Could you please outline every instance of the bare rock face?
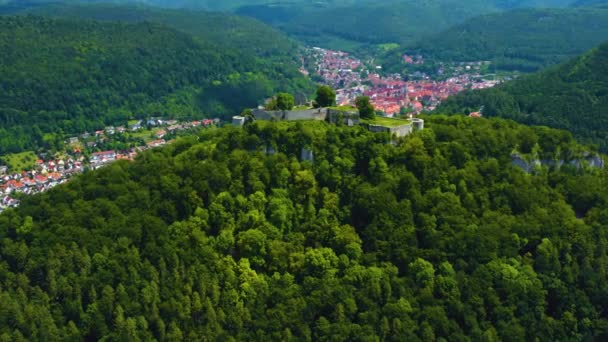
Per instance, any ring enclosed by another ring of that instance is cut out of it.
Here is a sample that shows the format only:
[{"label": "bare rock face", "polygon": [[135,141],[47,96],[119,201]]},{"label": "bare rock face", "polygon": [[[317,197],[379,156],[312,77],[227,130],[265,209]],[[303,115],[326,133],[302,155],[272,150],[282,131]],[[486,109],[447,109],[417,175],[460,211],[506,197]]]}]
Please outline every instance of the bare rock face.
[{"label": "bare rock face", "polygon": [[558,160],[548,159],[534,159],[528,160],[519,154],[515,153],[511,155],[512,165],[518,167],[528,173],[530,173],[537,167],[545,166],[551,168],[560,168],[564,165],[570,165],[579,169],[584,167],[599,168],[605,168],[605,162],[601,156],[597,154],[587,153],[581,158],[566,161],[562,159]]}]

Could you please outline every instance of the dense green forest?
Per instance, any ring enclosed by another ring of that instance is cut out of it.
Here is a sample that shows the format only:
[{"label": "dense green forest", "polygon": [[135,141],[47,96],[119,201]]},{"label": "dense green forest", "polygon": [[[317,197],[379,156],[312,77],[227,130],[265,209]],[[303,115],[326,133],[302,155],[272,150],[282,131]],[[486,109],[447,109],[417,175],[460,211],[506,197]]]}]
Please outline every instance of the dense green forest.
[{"label": "dense green forest", "polygon": [[597,6],[608,5],[608,1],[604,0],[578,0],[571,4],[572,7],[592,6]]},{"label": "dense green forest", "polygon": [[501,12],[512,8],[533,7],[564,7],[570,5],[574,0],[470,0],[465,2],[454,0],[422,1],[406,0],[373,1],[367,0],[345,4],[332,2],[292,2],[276,3],[269,1],[266,5],[253,4],[236,9],[236,13],[254,17],[272,25],[310,44],[330,48],[339,48],[355,52],[361,49],[369,50],[369,45],[392,43],[408,46],[417,42],[422,38],[432,33],[436,33],[469,19],[484,14]]},{"label": "dense green forest", "polygon": [[[31,14],[47,16],[88,19],[104,21],[117,21],[129,23],[150,22],[160,23],[192,35],[196,38],[228,48],[242,50],[243,53],[252,54],[264,59],[259,62],[273,63],[277,58],[285,58],[296,59],[298,48],[296,43],[277,30],[256,20],[250,18],[222,13],[201,11],[169,10],[143,6],[128,6],[112,4],[88,4],[86,5],[54,3],[37,7],[27,3],[11,7],[0,7],[0,13],[13,14]],[[270,68],[259,67],[266,71]]]},{"label": "dense green forest", "polygon": [[[306,96],[312,93],[313,87],[299,72],[300,63],[300,47],[297,42],[289,38],[281,32],[259,21],[250,18],[224,13],[200,11],[172,10],[162,9],[144,6],[130,6],[111,4],[97,4],[75,5],[53,3],[45,6],[31,6],[25,5],[11,11],[12,14],[30,14],[55,17],[89,19],[101,21],[113,21],[131,23],[152,22],[162,24],[191,35],[198,40],[216,45],[218,50],[226,49],[238,52],[245,60],[255,56],[255,64],[252,70],[265,76],[274,82],[273,89],[299,91],[300,95]],[[211,91],[223,94],[224,90],[221,84]],[[229,94],[224,102],[230,103],[236,100],[230,98],[234,94]],[[230,110],[235,111],[239,109],[232,105]],[[246,103],[255,103],[248,99]]]},{"label": "dense green forest", "polygon": [[481,0],[463,2],[454,0],[447,0],[428,2],[408,0],[404,1],[386,1],[348,6],[323,6],[312,4],[296,4],[245,6],[237,10],[238,14],[254,17],[272,25],[312,45],[317,45],[331,48],[336,41],[343,40],[366,44],[397,43],[403,44],[414,41],[428,31],[435,32],[471,17],[492,11],[493,7]]},{"label": "dense green forest", "polygon": [[[279,2],[271,0],[224,0],[220,1],[212,0],[0,0],[0,4],[7,3],[27,3],[38,4],[64,2],[65,3],[105,3],[128,4],[142,4],[167,8],[182,8],[212,10],[217,11],[233,10],[243,6],[252,5],[260,5],[282,3],[287,2]],[[485,1],[499,8],[528,7],[542,6],[545,7],[554,7],[570,5],[577,0],[487,0]],[[300,5],[309,5],[313,2],[315,6],[346,6],[372,4],[380,2],[379,0],[324,0],[320,1],[300,0],[291,0],[287,3]],[[387,2],[398,3],[402,0],[382,0],[382,2]],[[602,1],[600,0],[578,0],[581,1]]]},{"label": "dense green forest", "polygon": [[577,58],[556,67],[506,83],[495,88],[478,91],[468,91],[449,98],[436,109],[437,113],[464,113],[477,110],[483,105],[483,116],[499,116],[513,119],[524,123],[545,125],[568,130],[583,141],[598,144],[603,151],[608,150],[608,118],[606,114],[608,110],[608,44],[605,44]]},{"label": "dense green forest", "polygon": [[[436,33],[449,28],[470,18],[489,13],[496,13],[515,8],[536,7],[565,7],[572,4],[573,0],[476,0],[464,2],[453,0],[427,1],[399,0],[384,1],[364,0],[346,0],[314,2],[302,1],[294,1],[279,3],[268,1],[214,1],[210,3],[203,1],[172,1],[164,3],[160,1],[71,1],[67,4],[88,4],[88,8],[67,5],[63,2],[31,1],[14,2],[5,9],[14,11],[29,8],[35,13],[92,17],[100,19],[145,20],[160,21],[178,29],[197,34],[205,34],[204,25],[196,25],[198,13],[170,12],[141,7],[131,9],[118,6],[110,10],[107,5],[91,5],[91,3],[140,4],[165,7],[216,10],[233,10],[239,14],[259,19],[278,28],[308,44],[361,52],[377,51],[377,44],[394,43],[410,46],[431,33]],[[225,17],[218,14],[220,28],[222,20],[234,21],[239,19]],[[255,39],[263,44],[268,44],[273,39]],[[248,38],[257,36],[250,34]]]},{"label": "dense green forest", "polygon": [[[523,126],[510,121],[436,116],[427,119],[427,129],[391,144],[388,134],[371,133],[360,127],[338,127],[319,122],[281,123],[255,122],[242,129],[230,127],[202,131],[198,137],[183,138],[164,148],[145,152],[134,162],[119,162],[81,176],[49,192],[24,199],[21,207],[0,214],[0,339],[8,341],[43,340],[188,340],[443,341],[604,340],[608,338],[608,280],[605,266],[608,262],[606,170],[564,167],[559,171],[542,168],[529,175],[511,164],[511,152],[533,148],[538,155],[574,157],[584,152],[565,131]],[[314,161],[299,160],[302,149],[314,151]]]},{"label": "dense green forest", "polygon": [[308,91],[309,82],[294,68],[282,67],[270,62],[263,66],[253,52],[239,51],[179,32],[156,23],[145,22],[136,24],[95,22],[71,19],[50,19],[28,16],[0,17],[0,124],[0,154],[51,146],[64,138],[63,133],[79,133],[112,124],[124,123],[127,119],[154,116],[176,117],[229,116],[257,103],[277,90]]},{"label": "dense green forest", "polygon": [[[0,4],[7,3],[25,3],[37,5],[37,4],[60,3],[58,2],[67,3],[78,4],[82,3],[87,4],[109,3],[114,4],[140,4],[164,8],[205,10],[222,11],[226,11],[233,10],[246,5],[258,5],[276,2],[273,0],[184,0],[0,0]],[[373,2],[378,0],[325,0],[316,2],[317,4],[334,5],[349,5]],[[311,3],[311,0],[290,0],[289,3]],[[561,1],[559,0],[547,0],[550,1]],[[522,0],[526,2],[531,0]]]},{"label": "dense green forest", "polygon": [[582,53],[608,40],[608,8],[571,8],[567,9],[523,9],[476,17],[439,33],[421,39],[418,43],[392,51],[384,59],[384,66],[397,72],[404,68],[401,56],[404,51],[423,54],[427,60],[444,61],[475,61],[484,60],[491,61],[497,70],[510,71],[532,72],[548,66],[557,64]]}]

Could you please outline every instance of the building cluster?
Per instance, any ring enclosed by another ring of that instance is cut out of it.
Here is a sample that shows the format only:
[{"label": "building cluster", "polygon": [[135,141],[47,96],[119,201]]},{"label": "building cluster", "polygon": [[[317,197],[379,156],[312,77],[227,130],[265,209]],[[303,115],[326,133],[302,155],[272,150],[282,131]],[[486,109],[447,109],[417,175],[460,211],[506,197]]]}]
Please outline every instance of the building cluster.
[{"label": "building cluster", "polygon": [[[93,152],[88,159],[83,155],[80,148],[75,148],[65,151],[66,158],[53,159],[46,161],[42,159],[37,160],[36,166],[33,170],[14,172],[10,172],[7,166],[0,166],[0,213],[8,208],[15,207],[20,203],[15,194],[20,193],[29,195],[46,191],[60,184],[67,182],[72,176],[83,172],[87,169],[96,169],[118,160],[133,160],[138,153],[145,150],[171,143],[162,138],[168,132],[172,133],[198,127],[206,127],[220,123],[218,119],[208,119],[197,121],[179,122],[174,120],[152,119],[145,122],[141,121],[135,124],[130,125],[129,130],[139,130],[147,126],[161,127],[161,129],[155,132],[156,140],[149,141],[144,145],[121,151],[108,150],[108,151]],[[109,140],[114,134],[126,132],[126,127],[107,127],[103,130],[95,131],[95,134],[85,133],[68,139],[67,144],[77,144],[82,140],[95,138],[94,142]],[[89,147],[95,147],[95,144]]]},{"label": "building cluster", "polygon": [[421,65],[424,64],[424,59],[422,55],[411,55],[405,54],[402,56],[405,64],[417,65]]},{"label": "building cluster", "polygon": [[468,89],[480,89],[493,87],[500,82],[492,80],[478,80],[473,76],[464,74],[449,78],[443,81],[427,80],[419,80],[406,82],[406,96],[404,100],[405,108],[409,109],[413,113],[417,114],[423,111],[432,111],[444,100],[448,97],[456,94]]},{"label": "building cluster", "polygon": [[363,65],[361,61],[352,57],[347,52],[327,50],[316,47],[311,50],[310,55],[315,62],[316,72],[322,78],[331,86],[334,88],[342,88],[361,83],[362,80],[360,71],[363,69]]},{"label": "building cluster", "polygon": [[7,168],[1,168],[2,174],[0,177],[0,212],[10,207],[15,207],[19,205],[19,201],[16,197],[14,193],[33,194],[46,191],[60,184],[64,183],[75,174],[81,173],[84,169],[84,157],[76,158],[71,156],[64,159],[56,159],[48,161],[37,160],[35,169],[16,173],[9,173]]},{"label": "building cluster", "polygon": [[400,112],[401,108],[405,106],[406,92],[407,82],[403,81],[401,75],[395,74],[383,77],[375,73],[368,74],[368,83],[371,84],[363,93],[364,96],[368,96],[371,102],[377,110],[379,110],[390,116]]},{"label": "building cluster", "polygon": [[129,132],[133,133],[138,132],[147,128],[155,128],[159,129],[154,134],[157,139],[162,139],[167,134],[198,127],[206,127],[219,124],[220,119],[208,119],[192,121],[180,122],[176,120],[168,120],[161,118],[153,118],[146,120],[140,120],[127,126],[121,126],[117,127],[109,126],[103,129],[94,131],[93,133],[85,132],[79,135],[68,138],[64,143],[71,145],[76,145],[82,143],[89,149],[97,147],[98,143],[102,143],[108,141],[113,136],[117,134],[123,134]]},{"label": "building cluster", "polygon": [[[314,48],[308,53],[314,62],[316,73],[325,83],[335,88],[339,105],[352,105],[357,97],[363,95],[369,97],[374,107],[389,116],[402,112],[406,112],[414,114],[435,109],[438,104],[449,96],[456,94],[467,89],[478,89],[492,87],[500,82],[483,79],[479,72],[485,62],[479,62],[457,63],[452,66],[442,65],[437,74],[445,73],[449,67],[451,77],[444,80],[432,80],[427,76],[419,72],[411,80],[405,81],[401,74],[380,75],[378,71],[382,68],[375,65],[371,71],[364,63],[344,52]],[[424,63],[424,57],[419,55],[414,56],[404,55],[403,59],[406,64],[419,65]]]}]

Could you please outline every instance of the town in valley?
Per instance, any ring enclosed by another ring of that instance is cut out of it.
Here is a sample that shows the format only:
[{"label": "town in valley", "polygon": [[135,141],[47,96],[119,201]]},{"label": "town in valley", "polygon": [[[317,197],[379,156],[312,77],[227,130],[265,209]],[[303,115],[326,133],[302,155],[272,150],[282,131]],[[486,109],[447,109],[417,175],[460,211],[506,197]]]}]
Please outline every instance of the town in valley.
[{"label": "town in valley", "polygon": [[[468,89],[480,89],[494,87],[502,81],[493,75],[484,74],[483,70],[488,69],[490,62],[486,61],[441,63],[433,75],[429,75],[423,72],[417,71],[407,75],[384,73],[381,66],[369,62],[365,62],[345,52],[314,47],[306,50],[303,65],[301,72],[331,86],[336,89],[338,105],[352,105],[357,96],[368,96],[377,111],[389,117],[406,114],[416,115],[426,111],[432,111],[443,100],[450,96]],[[404,64],[414,67],[421,66],[426,63],[423,56],[417,55],[411,56],[406,54],[402,56]]]}]

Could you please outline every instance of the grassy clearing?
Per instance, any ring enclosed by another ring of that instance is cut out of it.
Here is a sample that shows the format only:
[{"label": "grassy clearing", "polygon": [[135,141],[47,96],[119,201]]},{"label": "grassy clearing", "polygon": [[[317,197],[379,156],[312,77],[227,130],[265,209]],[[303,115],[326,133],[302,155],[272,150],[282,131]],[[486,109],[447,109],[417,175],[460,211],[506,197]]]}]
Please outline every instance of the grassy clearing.
[{"label": "grassy clearing", "polygon": [[356,107],[348,106],[332,106],[334,107],[329,107],[329,109],[341,111],[353,111],[358,112],[358,110]]},{"label": "grassy clearing", "polygon": [[36,167],[36,163],[37,157],[35,153],[31,151],[19,153],[13,154],[9,154],[2,157],[6,164],[12,172],[19,172],[25,170],[30,170]]},{"label": "grassy clearing", "polygon": [[395,127],[410,124],[409,120],[398,119],[383,117],[378,117],[378,116],[373,120],[362,120],[362,122],[368,124],[379,125],[389,127]]},{"label": "grassy clearing", "polygon": [[140,130],[136,132],[133,132],[129,133],[130,137],[135,138],[139,138],[143,139],[146,143],[156,139],[158,139],[154,136],[153,135],[157,132],[161,130],[163,128],[154,128],[150,130]]},{"label": "grassy clearing", "polygon": [[400,47],[400,45],[396,43],[384,43],[386,44],[381,44],[377,45],[378,49],[382,51],[383,52],[387,52],[396,49]]}]

